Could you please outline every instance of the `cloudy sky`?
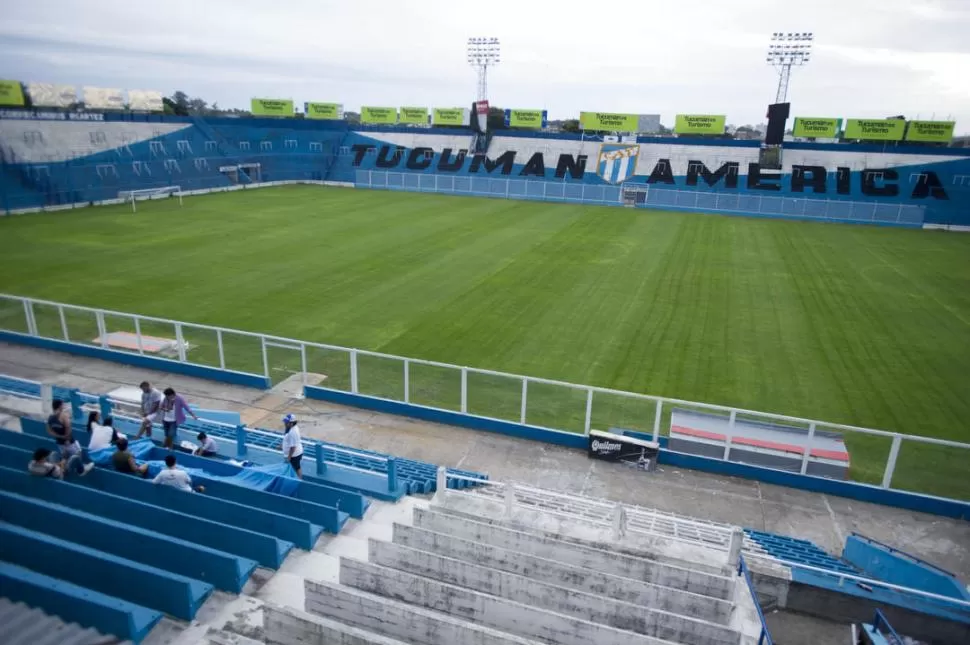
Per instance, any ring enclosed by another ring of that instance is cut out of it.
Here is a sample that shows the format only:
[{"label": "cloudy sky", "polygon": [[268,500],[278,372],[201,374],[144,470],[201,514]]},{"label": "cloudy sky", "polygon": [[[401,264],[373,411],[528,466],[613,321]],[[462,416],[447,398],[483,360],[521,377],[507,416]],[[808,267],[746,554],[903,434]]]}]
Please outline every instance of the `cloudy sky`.
[{"label": "cloudy sky", "polygon": [[733,124],[759,123],[774,95],[777,73],[764,62],[768,37],[772,31],[815,31],[817,43],[811,64],[794,72],[790,95],[794,115],[860,117],[955,118],[958,133],[970,133],[970,0],[691,0],[668,2],[653,0],[492,0],[483,3],[466,0],[165,0],[157,3],[144,0],[2,0],[0,78],[172,92],[178,89],[226,107],[246,107],[253,96],[342,103],[351,111],[362,105],[467,106],[475,96],[475,76],[466,63],[465,44],[468,36],[497,36],[502,41],[502,62],[489,75],[489,99],[502,107],[547,108],[551,118],[575,118],[580,110],[657,113],[670,125],[676,113],[725,113]]}]

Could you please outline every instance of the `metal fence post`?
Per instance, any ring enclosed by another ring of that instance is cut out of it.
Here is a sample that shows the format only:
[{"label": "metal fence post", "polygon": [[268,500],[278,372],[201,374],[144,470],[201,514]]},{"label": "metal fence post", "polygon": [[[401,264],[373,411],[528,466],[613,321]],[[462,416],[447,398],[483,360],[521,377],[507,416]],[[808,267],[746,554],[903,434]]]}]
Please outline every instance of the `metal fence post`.
[{"label": "metal fence post", "polygon": [[462,414],[467,414],[467,377],[468,373],[466,367],[461,367],[461,398],[460,409]]},{"label": "metal fence post", "polygon": [[102,421],[107,418],[111,416],[112,409],[112,405],[108,396],[103,395],[98,398],[99,406],[99,410],[101,417]]},{"label": "metal fence post", "polygon": [[357,353],[357,349],[352,349],[349,355],[350,359],[351,389],[352,393],[357,394],[358,392],[358,374]]},{"label": "metal fence post", "polygon": [[436,472],[436,488],[435,493],[443,493],[447,488],[447,472],[445,467],[439,466]]},{"label": "metal fence post", "polygon": [[263,373],[266,378],[269,378],[269,374],[268,353],[266,344],[266,340],[264,336],[260,336],[261,349],[263,366]]},{"label": "metal fence post", "polygon": [[248,451],[246,442],[247,436],[246,427],[242,424],[236,425],[236,438],[237,456],[242,457],[246,456]]},{"label": "metal fence post", "polygon": [[222,330],[217,328],[216,332],[217,336],[217,342],[219,359],[220,369],[226,369],[224,351]]},{"label": "metal fence post", "polygon": [[523,377],[522,380],[521,403],[520,420],[521,425],[526,425],[527,412],[528,378]]},{"label": "metal fence post", "polygon": [[37,336],[36,323],[33,317],[32,304],[31,300],[26,298],[22,300],[23,304],[26,325],[28,335]]},{"label": "metal fence post", "polygon": [[590,387],[587,391],[584,431],[584,434],[588,436],[591,429],[591,419],[593,395],[593,391]]},{"label": "metal fence post", "polygon": [[891,488],[891,482],[894,472],[902,438],[900,434],[894,434],[890,452],[887,463],[882,482],[882,488]]},{"label": "metal fence post", "polygon": [[403,394],[403,399],[405,403],[410,403],[410,397],[409,372],[409,368],[410,362],[406,357],[403,361],[403,368],[404,372],[403,387],[404,391]]},{"label": "metal fence post", "polygon": [[133,321],[135,330],[138,353],[141,355],[144,355],[143,343],[140,325],[140,320],[138,316],[132,316]]},{"label": "metal fence post", "polygon": [[655,442],[659,442],[659,438],[662,414],[663,399],[658,399],[656,402],[655,415],[652,440]]},{"label": "metal fence post", "polygon": [[[304,389],[308,384],[308,371],[307,364],[306,347],[305,343],[300,343],[301,359],[302,381],[302,385]],[[305,393],[301,392],[301,396]]]},{"label": "metal fence post", "polygon": [[315,454],[315,458],[317,470],[317,475],[320,476],[326,473],[327,469],[324,451],[325,447],[322,442],[317,442],[315,446],[316,447]]},{"label": "metal fence post", "polygon": [[53,386],[49,383],[42,383],[41,388],[41,408],[42,414],[47,415],[52,414],[53,390]]},{"label": "metal fence post", "polygon": [[178,357],[179,362],[186,362],[186,355],[184,338],[181,323],[176,322],[175,326]]},{"label": "metal fence post", "polygon": [[513,516],[515,504],[515,495],[514,484],[510,482],[506,484],[505,493],[505,509],[507,518],[512,518]]},{"label": "metal fence post", "polygon": [[395,457],[389,457],[386,463],[388,491],[392,493],[397,489],[397,466]]},{"label": "metal fence post", "polygon": [[810,423],[801,465],[800,470],[800,474],[806,474],[812,446],[812,444],[816,428],[816,423]]},{"label": "metal fence post", "polygon": [[622,539],[626,532],[626,515],[622,504],[618,503],[613,507],[612,520],[612,530],[614,540],[618,541]]},{"label": "metal fence post", "polygon": [[69,333],[65,315],[63,306],[58,304],[58,311],[62,333],[63,337],[66,342],[70,341]]},{"label": "metal fence post", "polygon": [[736,410],[731,410],[729,421],[729,425],[724,447],[723,460],[728,461],[732,444],[737,412]]},{"label": "metal fence post", "polygon": [[103,310],[97,310],[96,317],[97,326],[102,348],[107,349],[108,347],[108,343]]}]

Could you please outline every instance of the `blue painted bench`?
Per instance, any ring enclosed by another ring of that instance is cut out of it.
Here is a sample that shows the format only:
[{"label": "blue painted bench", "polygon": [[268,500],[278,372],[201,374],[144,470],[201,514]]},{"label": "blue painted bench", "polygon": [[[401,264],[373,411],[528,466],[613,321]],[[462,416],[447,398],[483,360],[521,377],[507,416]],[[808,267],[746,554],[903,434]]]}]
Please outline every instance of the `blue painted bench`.
[{"label": "blue painted bench", "polygon": [[211,583],[215,588],[232,593],[240,593],[249,577],[258,565],[254,560],[237,557],[228,553],[150,531],[36,499],[0,491],[0,520],[102,551],[107,551],[125,559],[160,568],[182,575]]},{"label": "blue painted bench", "polygon": [[22,602],[32,607],[36,607],[65,621],[71,622],[138,643],[143,640],[163,616],[159,612],[32,571],[6,562],[0,562],[0,590],[3,596],[15,602]]},{"label": "blue painted bench", "polygon": [[213,590],[213,585],[128,560],[38,532],[0,521],[0,560],[8,562],[54,578],[168,614],[182,620],[192,620],[201,605]]}]

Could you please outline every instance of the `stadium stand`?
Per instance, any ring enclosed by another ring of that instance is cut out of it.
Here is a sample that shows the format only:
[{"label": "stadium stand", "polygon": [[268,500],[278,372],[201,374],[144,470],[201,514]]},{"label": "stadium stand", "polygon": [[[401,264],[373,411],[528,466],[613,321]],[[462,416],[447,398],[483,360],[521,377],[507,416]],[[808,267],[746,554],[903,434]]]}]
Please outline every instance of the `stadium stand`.
[{"label": "stadium stand", "polygon": [[5,642],[9,645],[102,645],[110,639],[93,629],[85,629],[74,623],[66,623],[55,616],[48,615],[42,611],[19,602],[13,603],[6,599],[0,597],[0,625],[4,625]]}]

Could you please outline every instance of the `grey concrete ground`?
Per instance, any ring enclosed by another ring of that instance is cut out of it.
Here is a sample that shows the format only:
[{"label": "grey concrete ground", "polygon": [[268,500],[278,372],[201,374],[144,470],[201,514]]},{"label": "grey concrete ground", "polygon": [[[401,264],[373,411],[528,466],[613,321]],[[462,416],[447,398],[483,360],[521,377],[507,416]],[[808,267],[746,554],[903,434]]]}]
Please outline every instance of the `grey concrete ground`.
[{"label": "grey concrete ground", "polygon": [[624,466],[589,460],[583,452],[489,433],[439,425],[313,401],[295,400],[283,393],[266,392],[12,345],[0,343],[0,373],[70,386],[99,393],[147,379],[162,386],[170,385],[201,407],[240,411],[248,423],[268,428],[279,428],[279,417],[284,411],[298,414],[305,435],[440,464],[485,472],[495,480],[523,482],[541,487],[606,498],[813,540],[831,553],[840,553],[846,535],[855,531],[899,547],[970,580],[970,523],[755,482],[662,466],[654,473],[643,473]]}]

